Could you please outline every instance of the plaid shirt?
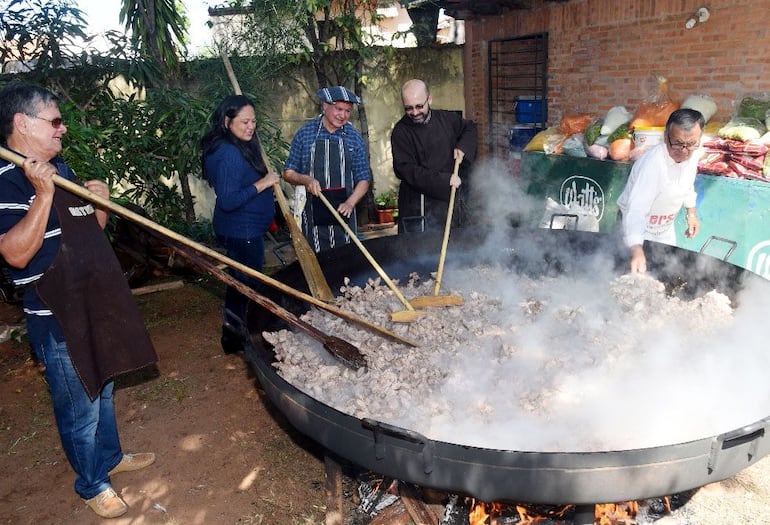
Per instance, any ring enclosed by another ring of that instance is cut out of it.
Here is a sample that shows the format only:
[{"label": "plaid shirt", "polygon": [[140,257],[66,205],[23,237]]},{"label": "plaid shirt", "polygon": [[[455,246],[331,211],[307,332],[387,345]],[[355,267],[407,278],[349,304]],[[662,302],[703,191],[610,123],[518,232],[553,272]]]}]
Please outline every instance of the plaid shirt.
[{"label": "plaid shirt", "polygon": [[321,122],[323,118],[319,116],[305,124],[298,130],[292,141],[288,157],[283,168],[289,169],[301,174],[308,174],[310,169],[311,151],[316,140],[326,140],[337,141],[342,140],[348,149],[352,162],[352,172],[354,184],[360,181],[370,179],[369,166],[364,141],[360,134],[350,123],[346,123],[344,127],[332,133],[328,132]]}]

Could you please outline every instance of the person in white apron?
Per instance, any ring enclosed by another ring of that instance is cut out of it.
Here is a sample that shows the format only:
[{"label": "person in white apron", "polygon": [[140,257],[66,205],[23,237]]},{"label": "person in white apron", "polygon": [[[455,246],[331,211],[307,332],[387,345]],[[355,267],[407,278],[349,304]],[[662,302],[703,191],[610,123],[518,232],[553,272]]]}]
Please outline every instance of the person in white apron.
[{"label": "person in white apron", "polygon": [[294,211],[300,218],[300,227],[315,252],[331,249],[349,243],[350,239],[344,229],[317,196],[322,192],[340,216],[345,219],[353,232],[357,232],[356,206],[367,193],[371,176],[364,142],[360,133],[348,122],[353,105],[362,102],[358,96],[342,86],[319,89],[317,94],[322,103],[322,113],[301,127],[293,138],[288,157],[284,166],[284,179],[296,187],[299,193],[305,192],[306,202],[303,209]]},{"label": "person in white apron", "polygon": [[675,219],[682,207],[686,208],[687,237],[694,237],[701,227],[696,212],[696,194],[694,184],[700,155],[695,153],[699,147],[705,121],[701,113],[692,109],[678,109],[671,114],[666,124],[664,141],[648,150],[635,162],[626,185],[617,202],[622,215],[623,241],[630,250],[630,272],[646,272],[647,266],[643,245],[644,241],[653,241],[672,245],[676,245],[676,233],[673,227]]}]

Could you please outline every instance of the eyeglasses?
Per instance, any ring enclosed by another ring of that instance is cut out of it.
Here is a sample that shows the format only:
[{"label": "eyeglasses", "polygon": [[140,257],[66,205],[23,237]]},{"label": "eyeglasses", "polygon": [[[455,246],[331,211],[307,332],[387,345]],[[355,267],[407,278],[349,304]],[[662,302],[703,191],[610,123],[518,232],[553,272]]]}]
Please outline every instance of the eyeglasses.
[{"label": "eyeglasses", "polygon": [[404,106],[404,110],[405,112],[409,112],[415,110],[421,111],[427,104],[430,97],[430,94],[426,99],[424,103],[415,105],[413,106]]},{"label": "eyeglasses", "polygon": [[667,136],[668,143],[670,147],[676,150],[680,150],[681,151],[686,149],[689,150],[694,150],[700,145],[700,141],[691,142],[687,143],[679,142],[672,143],[670,139]]},{"label": "eyeglasses", "polygon": [[64,122],[62,118],[61,117],[57,117],[52,119],[49,119],[35,115],[28,115],[29,117],[37,119],[46,121],[50,123],[52,127],[57,129],[63,126]]}]

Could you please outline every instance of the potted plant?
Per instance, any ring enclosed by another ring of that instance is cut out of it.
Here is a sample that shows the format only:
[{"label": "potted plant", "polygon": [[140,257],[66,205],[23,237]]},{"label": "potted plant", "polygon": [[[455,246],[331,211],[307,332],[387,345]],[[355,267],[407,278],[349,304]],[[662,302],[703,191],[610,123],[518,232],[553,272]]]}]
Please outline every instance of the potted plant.
[{"label": "potted plant", "polygon": [[375,202],[378,215],[379,224],[392,223],[397,215],[397,203],[398,199],[396,190],[392,188],[384,192],[378,193],[375,198]]}]

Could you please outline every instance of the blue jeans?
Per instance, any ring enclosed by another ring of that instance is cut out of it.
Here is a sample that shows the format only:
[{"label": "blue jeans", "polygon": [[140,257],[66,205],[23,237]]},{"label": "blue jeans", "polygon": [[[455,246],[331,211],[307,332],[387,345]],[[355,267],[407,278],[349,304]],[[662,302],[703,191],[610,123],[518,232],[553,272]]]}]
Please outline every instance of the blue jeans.
[{"label": "blue jeans", "polygon": [[59,434],[64,451],[76,475],[74,487],[77,494],[84,499],[90,499],[110,487],[108,471],[119,463],[123,455],[118,435],[113,402],[113,381],[108,382],[93,401],[89,398],[74,368],[65,343],[56,341],[51,335],[47,344],[35,345],[34,350],[39,360],[45,367],[45,377],[48,384]]},{"label": "blue jeans", "polygon": [[[264,238],[260,237],[246,239],[218,236],[217,239],[219,244],[226,249],[227,257],[253,269],[261,272],[264,264]],[[225,322],[240,331],[245,330],[245,321],[247,307],[250,300],[245,296],[233,288],[228,287],[225,294],[224,309]],[[258,290],[261,283],[260,281],[235,270],[229,269],[230,275],[252,288]]]}]

